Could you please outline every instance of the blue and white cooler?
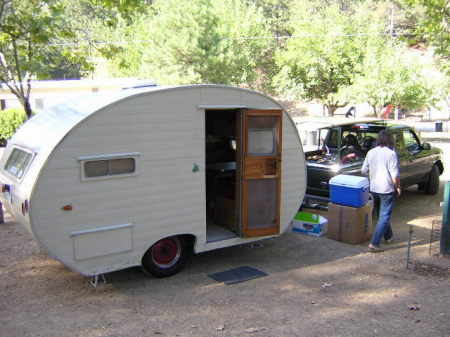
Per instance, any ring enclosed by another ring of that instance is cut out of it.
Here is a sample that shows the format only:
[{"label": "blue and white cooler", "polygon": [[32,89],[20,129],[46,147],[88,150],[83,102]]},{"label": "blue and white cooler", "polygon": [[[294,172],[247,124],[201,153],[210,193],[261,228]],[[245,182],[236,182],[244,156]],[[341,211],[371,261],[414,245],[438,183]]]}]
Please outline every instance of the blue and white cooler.
[{"label": "blue and white cooler", "polygon": [[329,183],[330,191],[330,201],[335,204],[353,207],[358,208],[362,207],[366,205],[369,199],[369,182],[368,178],[364,177],[348,175],[338,175],[330,179]]}]

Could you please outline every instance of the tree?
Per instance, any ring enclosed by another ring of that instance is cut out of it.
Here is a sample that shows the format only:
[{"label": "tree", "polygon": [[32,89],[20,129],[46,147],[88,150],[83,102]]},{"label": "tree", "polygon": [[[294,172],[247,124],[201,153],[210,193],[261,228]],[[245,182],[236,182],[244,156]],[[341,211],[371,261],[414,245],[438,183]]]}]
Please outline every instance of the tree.
[{"label": "tree", "polygon": [[256,39],[252,37],[263,37],[269,34],[260,9],[253,5],[247,5],[242,1],[199,0],[165,1],[155,1],[150,13],[139,17],[132,26],[122,26],[122,32],[109,32],[113,40],[128,41],[122,46],[123,50],[113,58],[110,64],[113,75],[151,78],[163,84],[197,83],[201,82],[240,85],[240,84],[255,85],[263,56],[267,48],[267,39]]},{"label": "tree", "polygon": [[414,18],[415,24],[412,28],[410,34],[414,35],[416,39],[421,38],[425,40],[430,45],[435,48],[436,55],[440,56],[444,67],[449,74],[450,72],[450,4],[448,0],[402,0],[407,10],[409,5],[410,6],[417,10],[414,11],[415,16]]},{"label": "tree", "polygon": [[32,114],[29,99],[31,88],[30,82],[33,76],[45,71],[42,66],[45,56],[54,46],[49,45],[52,41],[56,41],[61,38],[73,37],[67,27],[63,15],[64,7],[56,0],[1,0],[0,7],[0,80],[18,99],[25,109],[28,119]]},{"label": "tree", "polygon": [[293,36],[287,42],[286,48],[279,50],[276,56],[276,61],[281,71],[275,76],[275,82],[281,93],[289,93],[295,97],[311,100],[318,100],[324,105],[332,116],[337,108],[346,104],[338,93],[341,88],[352,85],[355,77],[360,70],[359,66],[364,58],[365,45],[367,40],[367,36],[359,33],[366,32],[367,18],[357,11],[346,6],[344,12],[339,4],[333,4],[325,7],[319,2],[300,2],[294,7],[291,22]]},{"label": "tree", "polygon": [[366,57],[362,67],[363,71],[355,77],[354,83],[339,93],[348,100],[355,103],[368,103],[372,106],[375,116],[381,117],[382,108],[387,104],[391,104],[400,108],[410,110],[433,106],[440,100],[444,98],[447,85],[445,77],[437,71],[427,59],[405,47],[402,43],[392,41],[377,50],[372,50]]},{"label": "tree", "polygon": [[[90,41],[86,43],[78,43],[77,39],[85,37],[84,32],[86,28],[78,24],[80,17],[71,15],[78,10],[86,9],[89,4],[91,10],[84,13],[100,13],[104,14],[103,18],[115,16],[118,12],[103,9],[102,4],[106,4],[111,8],[119,3],[137,5],[140,0],[84,0],[73,2],[66,0],[0,0],[0,83],[6,86],[18,99],[23,106],[28,119],[32,116],[32,112],[29,100],[31,91],[31,79],[47,78],[62,64],[74,64],[78,66],[80,72],[92,70],[92,63],[86,50]],[[115,20],[109,20],[108,24],[113,24]],[[128,7],[126,12],[131,11]]]}]

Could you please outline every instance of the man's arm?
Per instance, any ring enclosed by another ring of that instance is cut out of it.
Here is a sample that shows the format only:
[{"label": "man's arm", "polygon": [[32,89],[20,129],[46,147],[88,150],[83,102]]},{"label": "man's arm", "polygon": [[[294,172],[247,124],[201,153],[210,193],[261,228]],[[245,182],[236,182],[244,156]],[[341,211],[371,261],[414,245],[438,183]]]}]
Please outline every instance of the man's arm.
[{"label": "man's arm", "polygon": [[394,152],[389,163],[389,172],[393,180],[393,181],[397,195],[400,196],[401,194],[400,178],[399,171],[399,164],[397,154]]},{"label": "man's arm", "polygon": [[361,168],[361,173],[364,175],[368,175],[369,169],[369,155],[368,153],[365,159]]}]

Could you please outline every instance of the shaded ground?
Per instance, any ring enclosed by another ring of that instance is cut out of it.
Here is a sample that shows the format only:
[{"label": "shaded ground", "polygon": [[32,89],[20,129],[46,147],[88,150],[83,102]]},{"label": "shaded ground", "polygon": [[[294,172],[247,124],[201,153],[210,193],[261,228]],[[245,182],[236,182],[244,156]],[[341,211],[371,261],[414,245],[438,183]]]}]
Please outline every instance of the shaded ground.
[{"label": "shaded ground", "polygon": [[[193,257],[183,272],[171,278],[159,279],[147,277],[136,268],[108,274],[107,283],[95,289],[90,286],[87,279],[69,270],[40,251],[35,242],[27,232],[8,218],[8,222],[0,226],[0,336],[136,336],[272,336],[450,336],[450,260],[428,255],[429,228],[432,220],[440,218],[442,191],[436,196],[426,196],[411,188],[398,200],[393,219],[394,230],[397,240],[385,253],[371,254],[366,252],[366,245],[349,245],[324,238],[316,238],[290,232],[278,238],[263,241],[261,245],[247,245],[210,252]],[[229,286],[214,282],[206,275],[239,266],[252,266],[270,274],[265,277]],[[417,268],[405,269],[405,261],[409,222],[416,225],[413,242],[413,265]]]}]

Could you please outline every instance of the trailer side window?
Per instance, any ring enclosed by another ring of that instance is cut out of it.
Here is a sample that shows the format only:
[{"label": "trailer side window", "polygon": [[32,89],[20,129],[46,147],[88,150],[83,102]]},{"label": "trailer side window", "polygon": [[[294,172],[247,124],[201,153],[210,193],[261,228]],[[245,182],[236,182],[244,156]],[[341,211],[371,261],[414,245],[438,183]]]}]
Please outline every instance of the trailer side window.
[{"label": "trailer side window", "polygon": [[5,166],[5,170],[11,174],[19,179],[21,179],[24,174],[26,169],[32,158],[32,154],[23,150],[18,148],[14,148],[10,156],[9,157]]},{"label": "trailer side window", "polygon": [[109,176],[131,174],[135,173],[136,167],[135,158],[116,158],[118,159],[98,160],[88,161],[84,162],[84,177],[89,178]]}]

